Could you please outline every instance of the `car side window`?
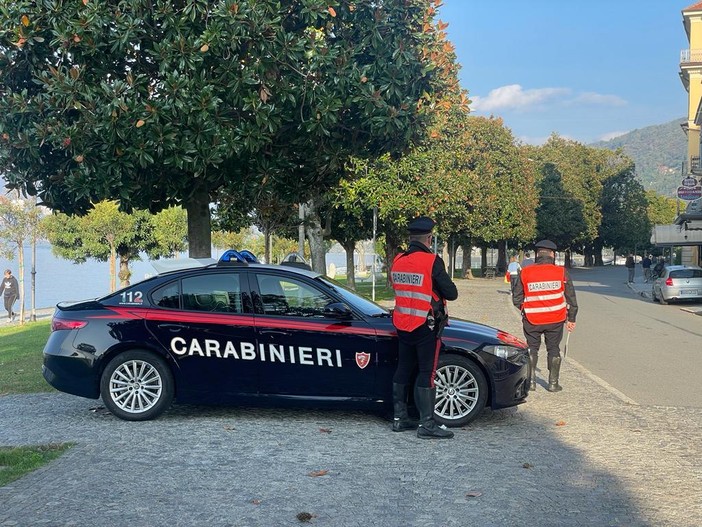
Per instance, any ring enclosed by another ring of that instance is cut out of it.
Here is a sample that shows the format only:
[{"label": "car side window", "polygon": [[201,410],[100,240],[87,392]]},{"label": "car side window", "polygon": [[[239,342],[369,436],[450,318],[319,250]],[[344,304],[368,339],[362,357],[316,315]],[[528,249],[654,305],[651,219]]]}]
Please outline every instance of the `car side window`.
[{"label": "car side window", "polygon": [[257,282],[259,293],[258,310],[267,315],[275,315],[297,317],[315,317],[320,318],[324,317],[324,307],[335,300],[314,287],[296,279],[284,276],[257,274]]},{"label": "car side window", "polygon": [[246,296],[242,293],[240,273],[210,273],[183,278],[181,282],[182,294],[182,309],[196,311],[235,313],[246,313]]},{"label": "car side window", "polygon": [[163,308],[178,309],[180,308],[180,281],[174,281],[155,290],[151,295],[153,304]]}]

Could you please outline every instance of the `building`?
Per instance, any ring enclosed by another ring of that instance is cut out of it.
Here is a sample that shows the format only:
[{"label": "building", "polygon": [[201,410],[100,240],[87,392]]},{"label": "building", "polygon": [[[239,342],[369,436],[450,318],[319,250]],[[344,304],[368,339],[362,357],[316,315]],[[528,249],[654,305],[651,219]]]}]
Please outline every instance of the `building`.
[{"label": "building", "polygon": [[689,49],[681,50],[679,75],[683,85],[688,93],[687,121],[683,126],[688,142],[686,167],[680,185],[677,190],[677,197],[688,202],[687,207],[678,214],[673,225],[655,225],[651,242],[658,247],[680,246],[682,250],[682,263],[688,265],[699,265],[701,261],[700,256],[702,244],[702,165],[702,144],[700,131],[702,127],[702,0],[682,10],[683,24],[689,43]]}]

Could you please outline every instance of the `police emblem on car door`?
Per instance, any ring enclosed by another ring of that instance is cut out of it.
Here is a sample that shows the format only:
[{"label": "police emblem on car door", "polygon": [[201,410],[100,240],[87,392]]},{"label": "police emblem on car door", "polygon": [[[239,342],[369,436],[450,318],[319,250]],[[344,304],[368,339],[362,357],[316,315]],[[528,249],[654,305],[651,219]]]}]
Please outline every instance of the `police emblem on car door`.
[{"label": "police emblem on car door", "polygon": [[[261,370],[260,385],[261,393],[303,396],[374,396],[376,368],[371,367],[376,356],[376,344],[375,331],[367,322],[351,313],[345,318],[335,318],[324,308],[340,301],[314,283],[300,278],[281,274],[260,272],[252,282],[257,291],[253,292],[256,331]],[[365,350],[360,356],[356,351],[360,349]]]}]

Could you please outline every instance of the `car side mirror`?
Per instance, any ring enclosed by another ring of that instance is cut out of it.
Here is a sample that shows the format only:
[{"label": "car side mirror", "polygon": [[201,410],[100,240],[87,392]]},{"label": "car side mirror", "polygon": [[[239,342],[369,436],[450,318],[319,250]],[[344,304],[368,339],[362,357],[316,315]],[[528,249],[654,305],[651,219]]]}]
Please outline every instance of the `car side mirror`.
[{"label": "car side mirror", "polygon": [[351,318],[352,312],[350,308],[347,304],[340,302],[334,302],[325,306],[324,311],[324,316],[330,318],[342,319],[346,319]]}]

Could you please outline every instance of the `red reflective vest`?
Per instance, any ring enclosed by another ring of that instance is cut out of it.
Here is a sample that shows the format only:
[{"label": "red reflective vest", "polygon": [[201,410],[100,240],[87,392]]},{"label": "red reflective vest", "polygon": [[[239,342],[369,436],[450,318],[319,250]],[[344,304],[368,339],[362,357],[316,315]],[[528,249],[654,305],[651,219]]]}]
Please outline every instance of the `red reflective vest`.
[{"label": "red reflective vest", "polygon": [[540,325],[564,322],[567,317],[567,306],[565,298],[565,268],[552,264],[538,264],[525,267],[521,270],[520,277],[524,290],[524,299],[522,305],[522,310],[530,324]]},{"label": "red reflective vest", "polygon": [[433,291],[432,271],[436,256],[432,253],[417,251],[409,254],[401,253],[395,258],[391,270],[391,279],[395,295],[395,308],[393,312],[393,324],[397,329],[405,331],[413,331],[426,322],[428,314],[433,312],[432,301],[438,302],[439,298]]}]

